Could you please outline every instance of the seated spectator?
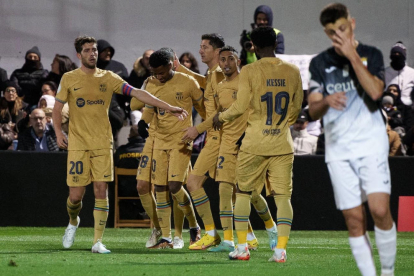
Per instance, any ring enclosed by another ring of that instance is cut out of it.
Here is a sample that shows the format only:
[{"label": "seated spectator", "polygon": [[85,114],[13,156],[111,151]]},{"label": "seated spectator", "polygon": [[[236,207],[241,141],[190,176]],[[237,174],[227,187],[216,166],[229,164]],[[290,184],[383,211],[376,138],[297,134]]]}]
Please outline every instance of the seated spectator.
[{"label": "seated spectator", "polygon": [[110,123],[111,125],[114,142],[115,148],[118,144],[118,134],[123,125],[125,114],[124,112],[118,103],[116,96],[116,94],[113,94],[109,108],[108,114]]},{"label": "seated spectator", "polygon": [[294,155],[308,155],[315,154],[316,152],[317,143],[318,137],[311,135],[307,132],[307,127],[309,119],[307,114],[303,109],[301,113],[292,127],[291,132],[294,148]]},{"label": "seated spectator", "polygon": [[142,152],[145,142],[145,140],[139,135],[138,130],[138,126],[136,125],[131,126],[131,127],[128,139],[128,143],[117,148],[116,151],[114,161],[115,166],[122,168],[137,168],[141,157],[140,153]]},{"label": "seated spectator", "polygon": [[15,135],[9,124],[1,124],[0,122],[0,150],[8,150],[11,146],[13,142]]},{"label": "seated spectator", "polygon": [[18,97],[18,86],[15,82],[7,81],[5,85],[4,92],[4,97],[0,98],[0,123],[4,124],[8,122],[11,126],[13,131],[17,131],[16,124],[27,115],[25,111],[27,104],[23,101],[21,97]]},{"label": "seated spectator", "polygon": [[199,73],[199,69],[197,60],[196,59],[192,53],[188,52],[184,52],[180,57],[179,60],[180,64],[184,65],[187,68],[196,73]]},{"label": "seated spectator", "polygon": [[387,117],[388,123],[390,125],[391,129],[393,129],[397,127],[402,127],[403,125],[403,120],[401,114],[394,105],[394,99],[393,97],[389,95],[385,95],[382,99],[382,108],[385,112]]},{"label": "seated spectator", "polygon": [[51,71],[48,75],[46,79],[46,81],[51,81],[55,83],[55,85],[59,85],[62,77],[64,73],[71,71],[77,68],[77,65],[68,57],[64,55],[62,55],[56,54],[56,55],[51,65]]},{"label": "seated spectator", "polygon": [[401,115],[403,122],[404,132],[407,132],[410,128],[414,126],[414,116],[412,106],[409,106],[402,103],[401,98],[401,91],[398,85],[394,84],[390,84],[387,88],[383,96],[384,96],[388,95],[393,97],[394,101],[394,106],[401,114]]},{"label": "seated spectator", "polygon": [[38,108],[51,108],[53,109],[55,102],[55,97],[50,95],[42,95],[40,99],[38,104]]},{"label": "seated spectator", "polygon": [[46,115],[42,109],[34,109],[30,115],[30,120],[31,126],[22,133],[19,133],[17,150],[28,151],[58,151],[60,150],[57,144],[56,139],[56,135],[52,125],[46,123]]},{"label": "seated spectator", "polygon": [[393,131],[390,126],[391,125],[387,124],[387,133],[389,140],[389,156],[399,156],[403,155],[402,153],[402,149],[400,137],[397,132]]},{"label": "seated spectator", "polygon": [[48,75],[48,71],[44,69],[41,60],[41,54],[37,46],[35,46],[26,52],[25,59],[25,63],[21,69],[17,69],[11,74],[10,80],[18,84],[20,89],[19,96],[24,97],[23,100],[31,106],[37,106],[37,104],[41,95],[41,87],[43,82]]}]

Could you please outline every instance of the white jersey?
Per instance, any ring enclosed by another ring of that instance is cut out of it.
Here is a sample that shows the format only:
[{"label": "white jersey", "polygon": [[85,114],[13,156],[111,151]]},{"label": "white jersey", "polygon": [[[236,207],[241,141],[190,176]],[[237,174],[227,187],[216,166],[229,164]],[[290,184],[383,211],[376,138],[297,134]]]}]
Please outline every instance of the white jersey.
[{"label": "white jersey", "polygon": [[[359,83],[354,71],[349,61],[345,58],[338,55],[332,47],[312,59],[309,69],[310,75],[309,93],[321,93],[325,96],[345,90],[347,99],[345,110],[337,110],[333,108],[329,108],[323,118],[323,122],[325,133],[326,156],[325,157],[326,162],[341,160],[348,160],[367,156],[380,153],[388,154],[389,147],[385,124],[380,110],[377,103],[373,101],[363,89]],[[363,62],[372,75],[377,76],[379,79],[384,80],[384,71],[383,58],[381,52],[374,47],[358,44],[357,51]]]}]

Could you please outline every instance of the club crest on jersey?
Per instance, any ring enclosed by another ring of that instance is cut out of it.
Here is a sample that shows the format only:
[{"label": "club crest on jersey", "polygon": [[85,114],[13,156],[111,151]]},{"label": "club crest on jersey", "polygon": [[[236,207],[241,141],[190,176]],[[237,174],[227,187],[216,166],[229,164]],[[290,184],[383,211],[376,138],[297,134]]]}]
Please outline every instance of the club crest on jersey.
[{"label": "club crest on jersey", "polygon": [[349,65],[344,65],[342,72],[343,73],[343,77],[345,78],[349,76]]},{"label": "club crest on jersey", "polygon": [[183,92],[176,92],[176,99],[178,100],[182,100],[183,98]]},{"label": "club crest on jersey", "polygon": [[237,99],[237,91],[233,91],[232,97],[233,99]]},{"label": "club crest on jersey", "polygon": [[160,115],[165,115],[165,109],[158,108],[160,109],[158,110]]},{"label": "club crest on jersey", "polygon": [[76,101],[76,105],[81,108],[82,107],[85,105],[85,100],[82,98],[77,98]]},{"label": "club crest on jersey", "polygon": [[100,84],[100,86],[99,90],[102,92],[106,92],[107,88],[107,85],[105,84]]},{"label": "club crest on jersey", "polygon": [[72,180],[74,183],[78,183],[79,181],[79,176],[73,176]]}]

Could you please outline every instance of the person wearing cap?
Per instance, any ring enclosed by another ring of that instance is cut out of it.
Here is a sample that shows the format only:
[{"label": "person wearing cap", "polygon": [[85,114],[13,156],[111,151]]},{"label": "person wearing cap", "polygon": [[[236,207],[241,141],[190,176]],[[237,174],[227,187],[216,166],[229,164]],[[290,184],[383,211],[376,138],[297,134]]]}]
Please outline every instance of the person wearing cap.
[{"label": "person wearing cap", "polygon": [[385,95],[382,99],[382,108],[385,112],[387,116],[389,126],[393,129],[397,127],[403,127],[403,119],[400,111],[398,111],[396,107],[394,105],[394,99],[391,95],[387,94],[385,94]]},{"label": "person wearing cap", "polygon": [[24,111],[28,104],[24,102],[21,97],[18,97],[19,88],[17,84],[11,81],[7,81],[4,85],[3,89],[4,93],[4,96],[0,98],[0,123],[5,124],[10,124],[11,128],[16,131],[15,125],[22,119],[26,116]]},{"label": "person wearing cap", "polygon": [[302,110],[293,126],[291,128],[291,133],[293,141],[294,151],[294,155],[312,155],[316,153],[318,137],[308,134],[307,127],[309,122],[308,115],[306,110]]},{"label": "person wearing cap", "polygon": [[[251,31],[243,30],[240,41],[242,48],[240,55],[241,62],[241,66],[252,63],[257,60],[254,49],[253,45],[250,38]],[[272,27],[273,21],[273,14],[272,10],[269,6],[265,5],[260,5],[255,9],[254,16],[254,23],[251,24],[252,30],[264,26]],[[285,50],[284,41],[284,37],[280,30],[274,28],[276,36],[276,43],[277,41],[275,52],[277,54],[284,54]]]},{"label": "person wearing cap", "polygon": [[43,66],[41,62],[41,54],[37,46],[35,46],[27,51],[25,57],[25,63],[21,69],[17,69],[11,74],[10,80],[14,82],[19,86],[20,90],[19,96],[24,97],[24,101],[30,105],[28,106],[36,106],[40,98],[41,94],[41,90],[42,84],[48,75],[48,70],[43,69]]},{"label": "person wearing cap", "polygon": [[400,40],[391,48],[390,57],[391,61],[390,66],[385,69],[385,87],[387,87],[391,84],[397,84],[401,90],[401,101],[406,105],[412,105],[412,100],[411,95],[414,90],[414,68],[410,67],[406,65],[407,49]]}]

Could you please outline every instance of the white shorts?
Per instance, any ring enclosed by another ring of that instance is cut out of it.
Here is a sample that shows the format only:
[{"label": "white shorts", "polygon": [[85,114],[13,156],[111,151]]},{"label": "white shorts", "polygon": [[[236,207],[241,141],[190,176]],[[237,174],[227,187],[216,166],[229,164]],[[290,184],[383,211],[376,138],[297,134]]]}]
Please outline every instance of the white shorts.
[{"label": "white shorts", "polygon": [[367,200],[367,195],[374,193],[391,193],[391,185],[388,161],[388,154],[378,154],[350,160],[343,160],[328,162],[327,164],[334,192],[337,209],[341,210],[345,210],[357,207]]}]

